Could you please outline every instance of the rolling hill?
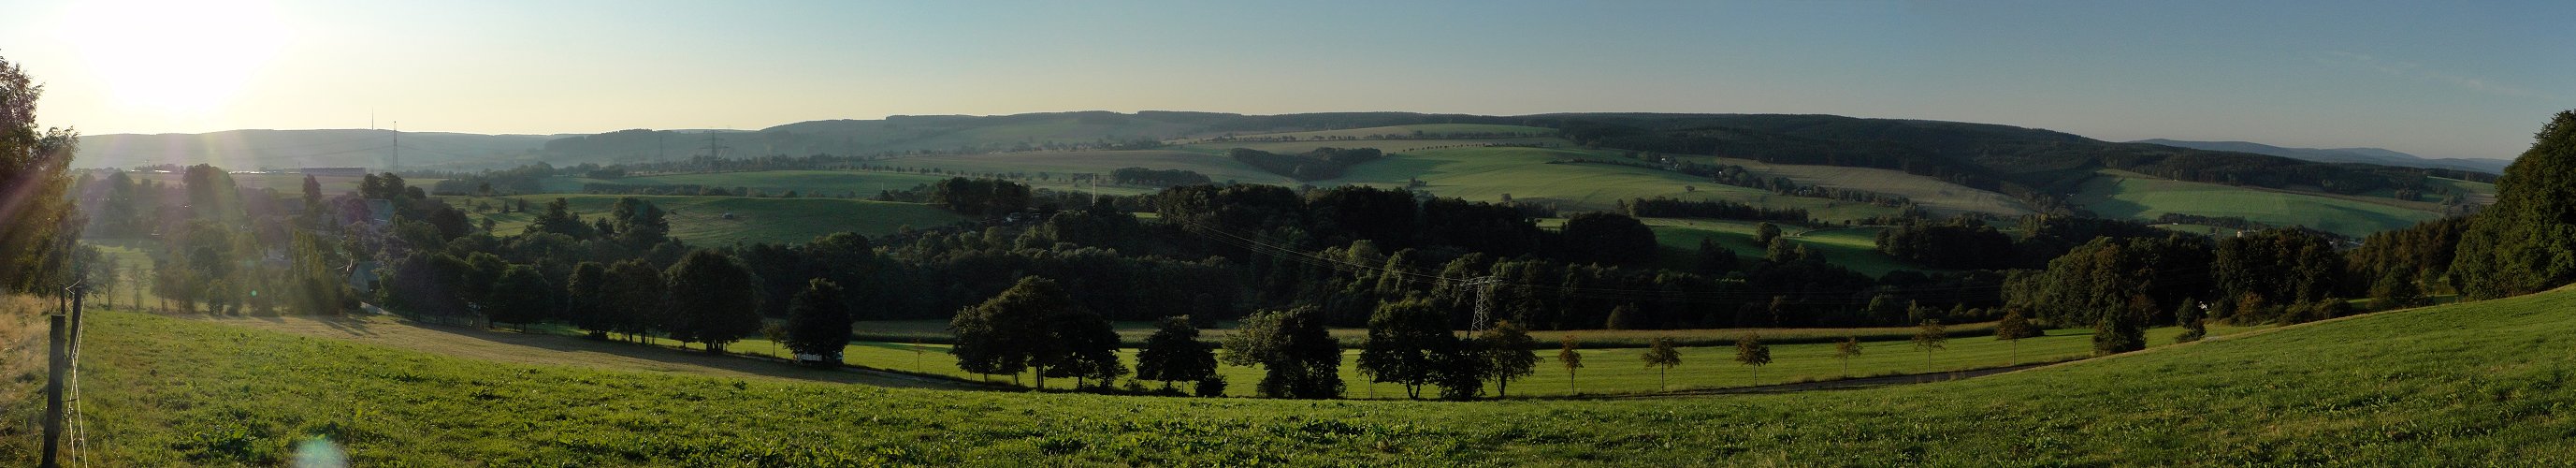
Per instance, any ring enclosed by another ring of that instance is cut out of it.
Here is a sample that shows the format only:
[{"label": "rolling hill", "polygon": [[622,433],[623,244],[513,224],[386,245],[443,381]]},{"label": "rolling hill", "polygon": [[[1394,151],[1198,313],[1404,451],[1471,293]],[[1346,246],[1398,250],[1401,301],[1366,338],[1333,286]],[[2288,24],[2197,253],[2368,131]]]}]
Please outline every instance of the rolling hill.
[{"label": "rolling hill", "polygon": [[[2534,466],[2576,459],[2565,435],[2576,431],[2566,337],[2576,334],[2575,293],[2564,292],[2361,316],[1969,380],[1850,391],[1606,401],[1405,402],[1249,400],[918,390],[499,363],[124,312],[92,314],[83,377],[90,460],[111,465],[281,464],[317,440],[366,465],[678,465],[839,466],[878,464],[1589,464],[1991,464],[1999,458],[2032,465],[2343,464]],[[0,460],[26,465],[34,455],[33,437],[0,438]],[[20,422],[41,410],[20,390],[0,411]],[[1731,367],[1720,358],[1692,354],[1684,368]],[[0,384],[23,390],[35,379],[13,378]]]},{"label": "rolling hill", "polygon": [[120,168],[162,164],[212,164],[232,170],[287,169],[306,167],[354,166],[381,169],[390,165],[390,159],[399,147],[404,168],[473,168],[501,166],[537,160],[534,152],[559,135],[491,135],[431,132],[404,132],[397,136],[390,130],[345,129],[341,130],[240,130],[195,134],[116,134],[83,136],[75,157],[75,167]]},{"label": "rolling hill", "polygon": [[2493,175],[2502,173],[2511,160],[2467,158],[2428,158],[2380,148],[2336,148],[2330,149],[2281,147],[2241,141],[2191,141],[2160,139],[2149,139],[2132,142],[2206,150],[2239,152],[2279,156],[2326,163],[2360,163],[2392,166],[2453,169],[2479,172]]}]

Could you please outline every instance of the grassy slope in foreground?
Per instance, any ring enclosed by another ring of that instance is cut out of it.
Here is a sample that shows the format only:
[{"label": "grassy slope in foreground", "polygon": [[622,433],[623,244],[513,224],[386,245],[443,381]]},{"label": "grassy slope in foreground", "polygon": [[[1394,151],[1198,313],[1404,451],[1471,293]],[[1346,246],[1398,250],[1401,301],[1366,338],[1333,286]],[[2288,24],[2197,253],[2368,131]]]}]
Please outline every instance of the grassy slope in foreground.
[{"label": "grassy slope in foreground", "polygon": [[[1967,381],[1850,391],[1632,401],[1391,402],[1227,400],[894,390],[842,385],[760,382],[497,364],[126,313],[96,314],[84,368],[94,461],[114,465],[279,464],[289,443],[318,435],[345,443],[358,464],[623,465],[1076,464],[1423,463],[1824,464],[2256,464],[2531,465],[2576,459],[2576,422],[2561,413],[2576,402],[2568,388],[2576,293],[2556,293],[2371,316]],[[0,437],[0,463],[30,465],[33,437]],[[40,405],[6,401],[0,408],[20,435]]]}]

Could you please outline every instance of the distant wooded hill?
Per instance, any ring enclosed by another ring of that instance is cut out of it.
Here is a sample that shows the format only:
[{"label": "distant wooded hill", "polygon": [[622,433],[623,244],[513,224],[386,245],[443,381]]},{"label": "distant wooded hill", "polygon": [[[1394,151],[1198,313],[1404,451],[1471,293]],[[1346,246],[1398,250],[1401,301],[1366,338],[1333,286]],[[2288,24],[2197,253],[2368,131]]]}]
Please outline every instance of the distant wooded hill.
[{"label": "distant wooded hill", "polygon": [[[195,135],[103,135],[84,138],[80,166],[91,167],[210,162],[233,168],[289,168],[305,166],[387,166],[398,148],[408,168],[449,169],[497,168],[538,161],[562,165],[686,159],[711,153],[724,157],[834,155],[961,154],[1043,150],[1146,149],[1185,139],[1221,140],[1231,136],[1428,124],[1501,124],[1554,129],[1572,145],[1668,154],[1725,156],[1765,162],[1892,169],[2025,199],[2046,210],[2105,167],[2179,180],[2344,194],[2362,194],[2420,186],[2426,176],[2486,181],[2493,175],[2470,170],[2353,163],[2323,163],[2244,151],[2200,149],[2156,144],[2107,142],[2049,130],[1976,123],[1860,118],[1825,115],[1587,113],[1493,116],[1383,112],[1267,115],[1156,111],[1131,113],[1093,111],[992,116],[895,116],[877,120],[830,120],[793,123],[753,131],[637,130],[565,136],[402,133],[377,130],[244,130]],[[1309,133],[1300,139],[1331,141],[1356,137]]]},{"label": "distant wooded hill", "polygon": [[2218,151],[2230,151],[2279,156],[2316,162],[2337,163],[2357,163],[2409,167],[2455,169],[2500,175],[2511,160],[2469,158],[2428,158],[2407,153],[2379,148],[2334,148],[2330,149],[2281,147],[2257,143],[2237,141],[2192,141],[2161,139],[2149,139],[2132,142]]}]

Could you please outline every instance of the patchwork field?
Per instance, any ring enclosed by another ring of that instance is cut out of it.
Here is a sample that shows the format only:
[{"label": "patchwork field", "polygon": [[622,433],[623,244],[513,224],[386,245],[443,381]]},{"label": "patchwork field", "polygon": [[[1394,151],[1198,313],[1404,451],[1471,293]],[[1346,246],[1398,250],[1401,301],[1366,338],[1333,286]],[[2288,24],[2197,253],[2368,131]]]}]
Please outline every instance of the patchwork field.
[{"label": "patchwork field", "polygon": [[[2363,316],[1962,381],[1847,391],[1615,401],[1387,402],[1175,398],[939,391],[696,376],[492,362],[228,325],[116,312],[94,314],[83,371],[90,463],[116,466],[283,464],[302,447],[338,447],[358,465],[734,465],[779,466],[1070,464],[1593,463],[1684,464],[1982,464],[2003,453],[2028,464],[2396,464],[2532,466],[2576,458],[2576,447],[2563,443],[2576,424],[2558,409],[2576,404],[2565,337],[2576,334],[2576,321],[2559,312],[2576,306],[2576,294],[2559,293]],[[0,463],[29,464],[34,452],[32,437],[0,438]],[[19,398],[0,405],[5,420],[24,421],[40,408]],[[1864,355],[1902,361],[1914,354],[1878,346]],[[1619,368],[1617,356],[1603,355],[1587,371]],[[23,391],[34,380],[15,376],[0,386]],[[1685,370],[1718,361],[1685,355]]]},{"label": "patchwork field", "polygon": [[2306,226],[2357,238],[2381,231],[2401,228],[2442,217],[2429,204],[2402,202],[2392,199],[2381,201],[2256,189],[2223,185],[2159,179],[2115,171],[2103,171],[2103,176],[2087,181],[2070,200],[2105,217],[2150,220],[2167,213],[2181,213],[2206,216],[2232,216],[2269,224]]}]

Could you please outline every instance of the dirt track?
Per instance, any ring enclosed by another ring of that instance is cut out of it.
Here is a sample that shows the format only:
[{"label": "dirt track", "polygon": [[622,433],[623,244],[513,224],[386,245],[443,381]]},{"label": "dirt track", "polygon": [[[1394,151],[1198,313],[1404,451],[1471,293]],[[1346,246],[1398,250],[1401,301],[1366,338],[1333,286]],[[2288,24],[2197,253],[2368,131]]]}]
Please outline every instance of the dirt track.
[{"label": "dirt track", "polygon": [[761,378],[848,383],[888,387],[979,390],[991,388],[947,380],[860,369],[816,369],[778,361],[738,356],[723,356],[629,343],[595,341],[579,337],[482,330],[472,327],[420,324],[385,318],[222,317],[198,315],[185,318],[323,338],[338,339],[464,358],[506,362],[737,378]]}]

